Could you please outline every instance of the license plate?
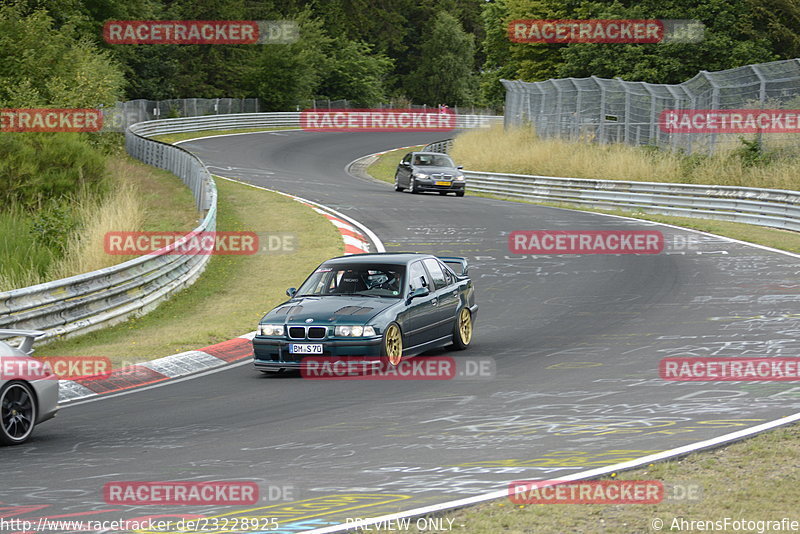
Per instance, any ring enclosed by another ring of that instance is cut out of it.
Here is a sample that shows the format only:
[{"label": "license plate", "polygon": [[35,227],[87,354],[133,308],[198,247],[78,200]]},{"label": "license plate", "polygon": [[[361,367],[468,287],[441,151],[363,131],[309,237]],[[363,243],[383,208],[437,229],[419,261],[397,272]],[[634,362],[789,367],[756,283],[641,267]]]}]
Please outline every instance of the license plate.
[{"label": "license plate", "polygon": [[447,181],[438,181],[434,183],[436,184],[434,185],[441,186],[451,186],[451,182]]},{"label": "license plate", "polygon": [[289,344],[289,353],[294,354],[323,354],[323,344]]}]

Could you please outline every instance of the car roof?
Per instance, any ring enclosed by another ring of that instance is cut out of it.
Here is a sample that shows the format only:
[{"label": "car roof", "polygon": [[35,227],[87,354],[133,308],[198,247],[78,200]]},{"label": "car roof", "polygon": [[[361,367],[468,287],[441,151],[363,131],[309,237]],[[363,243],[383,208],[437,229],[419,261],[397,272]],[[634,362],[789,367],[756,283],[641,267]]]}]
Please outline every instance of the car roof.
[{"label": "car roof", "polygon": [[411,152],[411,154],[416,155],[442,155],[450,157],[448,156],[450,155],[440,152],[416,151],[418,152]]},{"label": "car roof", "polygon": [[394,252],[390,253],[375,253],[355,254],[337,257],[325,261],[326,264],[335,263],[380,264],[392,264],[403,265],[407,264],[411,261],[431,257],[436,257],[431,254],[404,252]]}]

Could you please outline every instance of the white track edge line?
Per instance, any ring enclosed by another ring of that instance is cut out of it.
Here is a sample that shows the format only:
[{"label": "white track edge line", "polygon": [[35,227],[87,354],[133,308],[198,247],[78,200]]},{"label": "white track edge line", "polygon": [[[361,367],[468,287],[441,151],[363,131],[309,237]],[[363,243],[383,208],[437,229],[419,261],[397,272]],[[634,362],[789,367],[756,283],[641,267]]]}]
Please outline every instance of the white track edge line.
[{"label": "white track edge line", "polygon": [[[713,438],[624,462],[560,477],[557,480],[572,481],[596,477],[617,471],[630,469],[645,464],[664,460],[720,445],[729,442],[738,440],[764,431],[795,422],[800,420],[800,412],[795,414],[759,425]],[[466,506],[503,498],[508,496],[508,488],[476,496],[418,508],[406,511],[328,527],[308,531],[308,534],[326,534],[345,531],[403,518],[428,515]]]},{"label": "white track edge line", "polygon": [[[212,138],[219,137],[223,137],[239,135],[259,134],[270,133],[284,132],[291,131],[305,131],[298,127],[296,128],[291,128],[276,130],[265,130],[254,132],[244,132],[224,134],[219,134],[192,138],[181,140],[169,144],[176,145],[188,142],[199,140]],[[160,134],[163,135],[171,135],[169,134]],[[178,133],[185,133],[183,132],[175,132]]]}]

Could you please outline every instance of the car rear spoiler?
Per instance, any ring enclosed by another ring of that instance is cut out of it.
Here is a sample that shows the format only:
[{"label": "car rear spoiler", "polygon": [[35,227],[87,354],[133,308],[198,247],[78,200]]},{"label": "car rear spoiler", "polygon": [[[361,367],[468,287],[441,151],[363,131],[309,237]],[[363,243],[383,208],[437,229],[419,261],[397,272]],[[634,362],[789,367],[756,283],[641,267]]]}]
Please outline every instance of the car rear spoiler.
[{"label": "car rear spoiler", "polygon": [[33,353],[33,344],[35,339],[45,334],[43,331],[31,330],[0,329],[0,340],[6,339],[10,337],[24,337],[23,341],[15,348],[29,355]]},{"label": "car rear spoiler", "polygon": [[466,258],[462,257],[449,257],[437,256],[437,258],[443,261],[449,267],[459,276],[468,276],[468,272],[469,266]]}]

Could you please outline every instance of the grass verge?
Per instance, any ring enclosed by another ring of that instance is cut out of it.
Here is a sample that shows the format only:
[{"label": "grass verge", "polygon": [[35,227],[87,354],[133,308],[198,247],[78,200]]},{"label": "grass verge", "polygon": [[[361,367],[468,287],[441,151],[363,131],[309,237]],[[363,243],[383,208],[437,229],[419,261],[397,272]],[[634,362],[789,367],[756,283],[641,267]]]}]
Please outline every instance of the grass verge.
[{"label": "grass verge", "polygon": [[501,125],[486,129],[477,129],[457,136],[450,155],[465,168],[494,172],[597,179],[728,185],[792,190],[798,188],[800,171],[800,157],[781,151],[763,152],[753,143],[742,143],[740,147],[711,156],[696,154],[689,156],[676,152],[659,150],[654,147],[613,144],[604,145],[588,142],[572,142],[555,139],[539,139],[530,127],[505,130]]},{"label": "grass verge", "polygon": [[397,166],[402,157],[409,152],[421,150],[425,145],[420,145],[402,149],[393,150],[380,155],[376,161],[369,165],[367,171],[372,177],[385,182],[394,183],[394,177]]},{"label": "grass verge", "polygon": [[246,133],[281,130],[289,130],[300,129],[296,127],[276,127],[272,128],[233,129],[225,130],[207,130],[160,135],[151,137],[152,139],[171,144],[177,142],[200,137],[241,133]]},{"label": "grass verge", "polygon": [[252,231],[262,234],[290,234],[295,236],[295,251],[278,254],[259,254],[248,256],[214,256],[203,274],[194,285],[182,291],[147,315],[106,329],[39,347],[36,356],[87,355],[109,357],[116,366],[158,358],[224,341],[252,330],[265,312],[286,299],[284,290],[290,286],[298,286],[304,276],[324,260],[342,253],[343,246],[338,231],[327,219],[288,197],[220,179],[217,183],[219,192],[217,231]]},{"label": "grass verge", "polygon": [[[505,499],[443,514],[444,518],[452,520],[452,531],[473,534],[510,534],[579,532],[585,534],[722,531],[722,528],[689,528],[688,521],[722,521],[726,518],[762,521],[800,520],[797,511],[798,485],[800,481],[800,425],[794,424],[721,448],[689,455],[679,459],[652,464],[642,468],[624,472],[604,479],[637,480],[660,480],[665,487],[677,486],[683,489],[696,489],[691,498],[678,499],[668,498],[658,504],[601,505],[597,504],[533,504],[519,505]],[[728,526],[728,532],[773,532],[779,529],[761,530],[757,527],[738,529]],[[419,532],[412,520],[410,532]],[[682,528],[677,528],[682,518],[686,522]],[[661,528],[653,528],[660,519]]]}]

